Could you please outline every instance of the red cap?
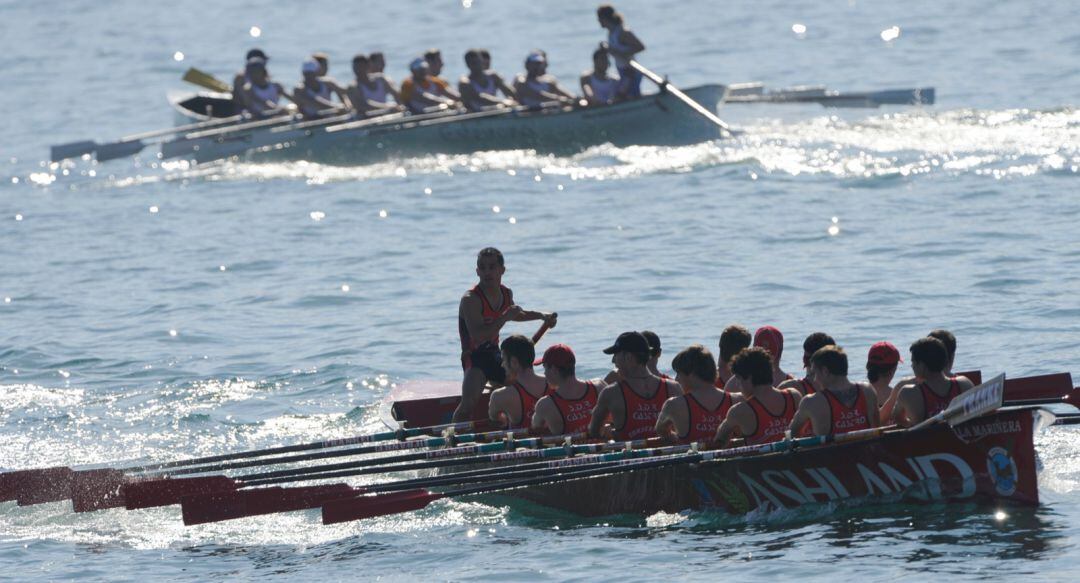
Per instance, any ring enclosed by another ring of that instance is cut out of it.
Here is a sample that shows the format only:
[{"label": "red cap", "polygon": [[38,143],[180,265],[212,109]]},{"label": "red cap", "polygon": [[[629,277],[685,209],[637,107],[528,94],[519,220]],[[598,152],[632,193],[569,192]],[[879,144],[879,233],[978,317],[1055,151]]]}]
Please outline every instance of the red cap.
[{"label": "red cap", "polygon": [[774,362],[779,362],[783,348],[783,337],[780,331],[776,328],[772,326],[763,326],[754,333],[753,346],[757,347],[761,347],[768,351],[773,358]]},{"label": "red cap", "polygon": [[534,365],[548,364],[554,366],[564,368],[576,365],[576,358],[571,348],[564,344],[556,344],[549,347],[544,353],[542,358],[535,361]]},{"label": "red cap", "polygon": [[872,345],[868,354],[868,364],[879,366],[888,367],[894,366],[899,362],[903,362],[898,349],[892,344],[886,341],[881,341]]}]

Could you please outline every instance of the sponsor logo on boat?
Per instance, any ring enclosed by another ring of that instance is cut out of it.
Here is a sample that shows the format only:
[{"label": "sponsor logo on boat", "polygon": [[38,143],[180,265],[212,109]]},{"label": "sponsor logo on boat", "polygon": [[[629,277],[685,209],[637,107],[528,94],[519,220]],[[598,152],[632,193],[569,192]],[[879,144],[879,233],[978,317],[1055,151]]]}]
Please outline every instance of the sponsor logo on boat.
[{"label": "sponsor logo on boat", "polygon": [[1012,433],[1018,433],[1022,431],[1021,423],[1015,419],[1005,420],[997,420],[965,423],[952,429],[958,438],[966,443],[970,443],[988,436]]},{"label": "sponsor logo on boat", "polygon": [[1014,461],[1005,448],[1001,447],[995,447],[990,449],[987,455],[987,470],[993,482],[997,493],[1003,496],[1012,495],[1017,490],[1018,471]]}]

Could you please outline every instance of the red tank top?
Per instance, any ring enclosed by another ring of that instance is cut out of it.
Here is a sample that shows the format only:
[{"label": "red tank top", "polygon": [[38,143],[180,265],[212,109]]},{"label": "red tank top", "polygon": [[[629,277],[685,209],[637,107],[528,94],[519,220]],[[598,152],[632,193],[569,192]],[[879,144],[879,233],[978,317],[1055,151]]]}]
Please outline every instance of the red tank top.
[{"label": "red tank top", "polygon": [[794,397],[788,391],[784,391],[785,402],[783,411],[778,415],[774,415],[770,412],[756,399],[751,399],[747,401],[755,413],[757,423],[756,430],[751,434],[744,437],[747,445],[758,445],[782,440],[795,414],[796,409]]},{"label": "red tank top", "polygon": [[846,406],[829,390],[823,391],[830,405],[831,426],[830,434],[840,434],[870,428],[869,414],[863,385],[855,384],[857,388],[857,398],[851,407]]},{"label": "red tank top", "polygon": [[[470,290],[480,298],[482,306],[482,316],[484,324],[489,324],[506,313],[513,304],[512,292],[509,288],[499,285],[503,297],[501,306],[497,309],[493,306],[480,287],[476,285]],[[459,335],[463,352],[468,353],[485,344],[491,344],[498,348],[499,338],[497,332],[492,338],[471,338],[464,318],[459,316]]]},{"label": "red tank top", "polygon": [[620,441],[643,439],[655,436],[655,426],[663,403],[669,398],[668,381],[661,379],[655,392],[651,398],[644,398],[635,393],[625,381],[620,381],[619,386],[624,400],[626,413],[623,425],[615,429],[614,438]]},{"label": "red tank top", "polygon": [[801,387],[803,395],[806,396],[816,393],[816,389],[809,379],[805,378],[799,379]]},{"label": "red tank top", "polygon": [[568,434],[586,432],[592,417],[592,411],[597,404],[598,394],[595,384],[587,381],[585,394],[581,398],[574,400],[567,399],[554,392],[550,393],[551,399],[560,413],[563,421],[563,434]]},{"label": "red tank top", "polygon": [[688,409],[688,429],[685,434],[678,436],[680,440],[688,443],[702,441],[711,442],[715,437],[719,425],[726,417],[733,404],[733,399],[729,393],[724,392],[723,397],[717,407],[711,410],[706,408],[692,393],[683,396]]},{"label": "red tank top", "polygon": [[540,398],[551,394],[550,387],[545,384],[544,393],[538,397],[534,397],[520,382],[516,382],[511,386],[516,389],[521,407],[520,424],[510,427],[513,428],[522,428],[527,429],[531,428],[531,424],[536,405]]},{"label": "red tank top", "polygon": [[949,390],[944,398],[938,395],[925,382],[918,385],[923,398],[925,413],[925,418],[929,418],[944,410],[954,398],[960,394],[960,387],[959,382],[955,379],[951,379]]}]

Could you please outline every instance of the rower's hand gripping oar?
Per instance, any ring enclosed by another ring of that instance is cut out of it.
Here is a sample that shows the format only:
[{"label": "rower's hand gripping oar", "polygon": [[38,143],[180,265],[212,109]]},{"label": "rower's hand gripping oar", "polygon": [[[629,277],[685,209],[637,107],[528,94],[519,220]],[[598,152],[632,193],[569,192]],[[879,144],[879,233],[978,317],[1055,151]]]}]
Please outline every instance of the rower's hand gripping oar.
[{"label": "rower's hand gripping oar", "polygon": [[700,115],[704,117],[717,126],[725,133],[730,136],[735,136],[743,132],[733,129],[710,110],[693,99],[672,84],[665,78],[648,69],[635,60],[631,59],[628,65],[659,86],[661,90],[670,93]]}]

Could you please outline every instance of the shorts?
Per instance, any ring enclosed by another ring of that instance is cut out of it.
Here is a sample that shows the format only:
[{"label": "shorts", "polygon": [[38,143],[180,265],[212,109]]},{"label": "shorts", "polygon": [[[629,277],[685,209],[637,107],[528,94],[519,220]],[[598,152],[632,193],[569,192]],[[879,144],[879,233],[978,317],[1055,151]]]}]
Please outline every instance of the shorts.
[{"label": "shorts", "polygon": [[619,91],[628,98],[641,97],[641,83],[643,79],[643,75],[635,69],[629,66],[624,67],[617,67],[619,78]]},{"label": "shorts", "polygon": [[471,352],[462,357],[462,362],[463,370],[467,371],[473,368],[479,368],[485,375],[486,379],[494,384],[504,384],[506,376],[501,361],[501,353],[495,345],[488,343],[478,347]]}]

